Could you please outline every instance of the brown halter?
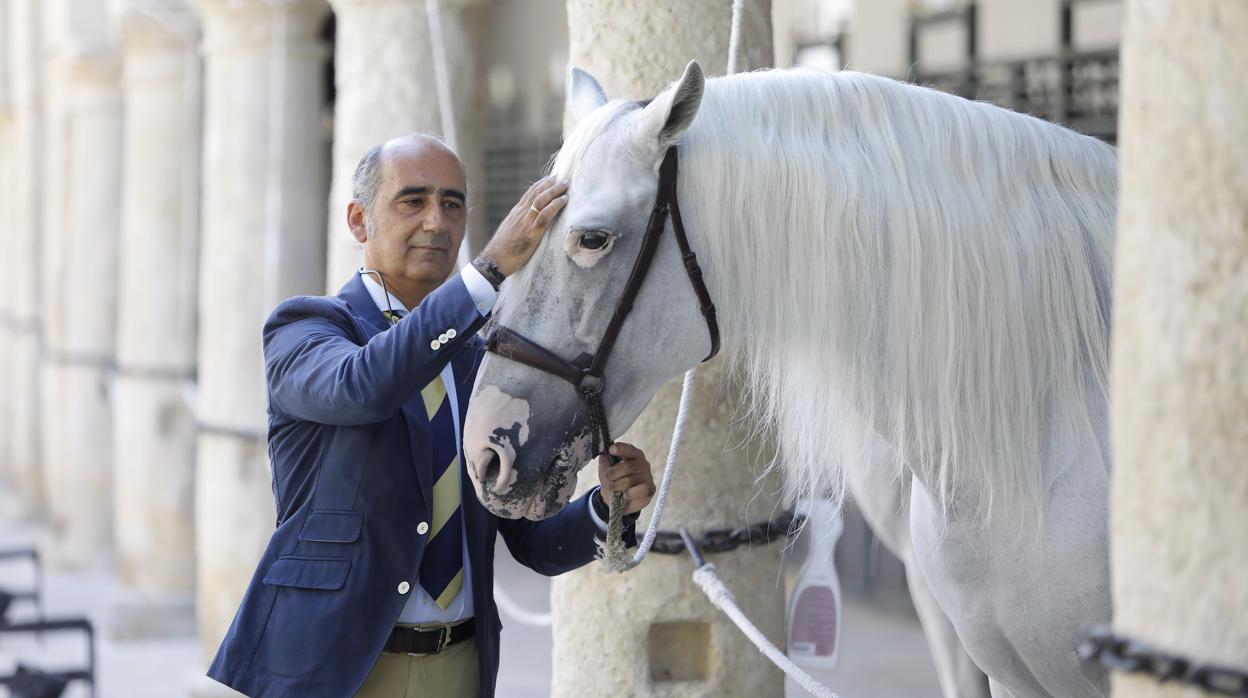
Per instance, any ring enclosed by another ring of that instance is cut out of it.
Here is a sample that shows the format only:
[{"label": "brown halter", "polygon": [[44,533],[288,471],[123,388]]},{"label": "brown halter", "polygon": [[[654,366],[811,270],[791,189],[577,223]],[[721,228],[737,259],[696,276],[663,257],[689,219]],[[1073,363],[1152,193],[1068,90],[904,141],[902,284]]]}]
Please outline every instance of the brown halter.
[{"label": "brown halter", "polygon": [[676,146],[670,146],[661,165],[656,200],[649,218],[639,253],[606,331],[595,354],[584,353],[569,361],[506,327],[496,325],[487,338],[486,350],[564,379],[574,386],[589,408],[594,438],[601,443],[601,449],[595,447],[595,454],[605,451],[611,442],[602,396],[605,385],[605,367],[614,344],[650,269],[670,211],[676,241],[680,249],[686,272],[699,302],[711,339],[711,351],[702,361],[708,360],[717,354],[721,342],[715,308],[696,257],[689,244],[680,213],[676,191],[678,165]]}]

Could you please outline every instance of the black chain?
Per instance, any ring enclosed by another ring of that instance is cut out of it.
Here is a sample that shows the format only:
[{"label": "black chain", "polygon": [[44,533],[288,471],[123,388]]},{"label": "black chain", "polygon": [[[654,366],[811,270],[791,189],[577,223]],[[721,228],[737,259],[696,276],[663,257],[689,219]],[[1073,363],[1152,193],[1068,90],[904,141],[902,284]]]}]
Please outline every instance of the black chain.
[{"label": "black chain", "polygon": [[[746,526],[734,528],[711,529],[704,532],[696,541],[703,553],[715,553],[731,551],[741,546],[766,545],[782,538],[796,534],[804,523],[805,517],[786,510],[772,520],[759,522]],[[686,548],[679,532],[669,531],[657,531],[651,552],[670,555],[682,554]]]},{"label": "black chain", "polygon": [[1086,662],[1098,662],[1109,669],[1126,673],[1140,673],[1152,675],[1161,683],[1170,681],[1197,686],[1209,693],[1232,696],[1248,696],[1248,672],[1229,668],[1199,663],[1181,656],[1164,652],[1125,637],[1115,635],[1110,628],[1101,626],[1091,629],[1088,636],[1078,650],[1079,657]]}]

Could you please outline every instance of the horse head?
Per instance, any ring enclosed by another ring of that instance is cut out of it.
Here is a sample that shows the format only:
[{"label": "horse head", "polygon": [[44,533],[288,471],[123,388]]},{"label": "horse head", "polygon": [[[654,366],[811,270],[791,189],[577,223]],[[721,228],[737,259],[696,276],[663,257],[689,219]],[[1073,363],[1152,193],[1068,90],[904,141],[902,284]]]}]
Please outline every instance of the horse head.
[{"label": "horse head", "polygon": [[[512,336],[519,335],[554,355],[556,364],[584,366],[601,345],[638,257],[656,198],[663,158],[695,119],[703,95],[704,77],[698,64],[690,63],[680,80],[649,102],[609,101],[599,83],[587,73],[573,68],[570,104],[578,123],[555,161],[555,174],[569,181],[569,202],[522,273],[508,280],[488,332],[505,329]],[[487,509],[503,517],[541,519],[559,511],[574,491],[577,472],[594,457],[595,439],[590,411],[572,377],[561,377],[511,359],[503,352],[487,354],[480,365],[464,429],[464,453],[476,492]],[[621,325],[603,368],[600,397],[612,435],[626,430],[665,381],[698,363],[708,352],[708,333],[668,221],[627,320]]]}]

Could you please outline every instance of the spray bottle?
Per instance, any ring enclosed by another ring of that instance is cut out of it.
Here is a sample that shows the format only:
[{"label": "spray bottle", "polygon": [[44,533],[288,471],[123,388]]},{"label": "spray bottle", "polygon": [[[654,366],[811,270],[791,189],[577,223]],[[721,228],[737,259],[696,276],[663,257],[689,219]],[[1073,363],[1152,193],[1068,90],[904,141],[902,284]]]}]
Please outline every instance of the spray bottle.
[{"label": "spray bottle", "polygon": [[804,533],[808,538],[809,544],[807,559],[801,568],[788,608],[788,620],[787,654],[796,663],[808,669],[832,669],[837,665],[843,621],[841,588],[835,567],[834,555],[836,544],[843,530],[843,520],[840,510],[825,500],[811,499],[801,503],[808,519]]}]

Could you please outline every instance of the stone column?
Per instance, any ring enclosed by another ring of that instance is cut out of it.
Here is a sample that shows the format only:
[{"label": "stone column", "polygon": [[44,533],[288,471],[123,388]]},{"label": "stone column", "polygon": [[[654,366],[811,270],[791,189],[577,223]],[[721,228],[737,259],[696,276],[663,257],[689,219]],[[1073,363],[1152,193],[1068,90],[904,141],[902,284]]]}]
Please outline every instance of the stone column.
[{"label": "stone column", "polygon": [[[1116,460],[1111,507],[1114,630],[1143,643],[1199,661],[1248,671],[1248,547],[1243,543],[1248,526],[1248,304],[1248,97],[1242,86],[1248,70],[1248,5],[1232,0],[1135,0],[1128,4],[1123,58],[1120,214],[1115,286],[1112,425]],[[1118,674],[1113,677],[1114,694],[1133,697],[1214,695],[1175,683],[1160,684],[1149,676]]]},{"label": "stone column", "polygon": [[[346,207],[350,199],[350,179],[360,159],[370,147],[411,131],[442,135],[442,125],[425,0],[330,0],[335,13],[335,96],[332,187],[329,206],[327,287],[334,292],[361,264],[360,248],[346,226]],[[473,251],[480,250],[491,231],[483,230],[485,209],[484,202],[483,146],[484,92],[482,39],[486,4],[480,0],[440,0],[441,15],[456,118],[457,150],[467,167],[470,205],[469,238]]]},{"label": "stone column", "polygon": [[[0,7],[0,260],[8,260],[12,257],[11,244],[16,234],[14,221],[12,217],[16,143],[13,133],[13,107],[10,71],[14,27],[10,3],[2,3]],[[0,401],[0,484],[9,487],[14,485],[10,435],[11,415],[14,409],[11,399],[11,352],[9,347],[14,338],[12,306],[12,279],[6,264],[0,264],[0,394],[7,397]],[[11,515],[10,511],[0,511],[0,516]]]},{"label": "stone column", "polygon": [[59,112],[50,122],[62,139],[57,159],[50,164],[44,210],[56,214],[55,224],[46,229],[43,242],[40,308],[45,334],[41,375],[43,396],[40,430],[50,533],[44,552],[54,565],[83,568],[105,562],[112,541],[111,474],[112,465],[110,383],[115,343],[117,243],[120,208],[120,149],[122,116],[118,81],[120,64],[116,46],[109,35],[102,3],[82,0],[66,5],[64,32],[55,54],[54,75],[60,79]]},{"label": "stone column", "polygon": [[[691,580],[693,565],[687,556],[651,555],[640,567],[621,575],[605,575],[596,563],[552,580],[554,695],[713,696],[783,696],[783,676],[722,613],[715,609]],[[723,74],[727,65],[732,3],[707,0],[677,4],[655,1],[622,5],[607,0],[572,0],[568,5],[571,64],[587,69],[600,80],[610,98],[648,98],[680,75],[688,60],[697,58],[710,75]],[[732,426],[739,388],[725,380],[726,368],[719,359],[699,368],[691,414],[662,526],[667,531],[687,526],[696,534],[710,528],[733,527],[771,518],[778,510],[775,487],[756,484],[755,476],[772,455],[763,448],[735,448],[746,436]],[[710,556],[745,613],[777,644],[783,646],[785,597],[781,574],[781,545],[772,544]],[[668,449],[680,392],[680,379],[665,385],[629,432],[617,438],[640,445],[654,464],[658,478]],[[743,25],[738,70],[769,66],[772,60],[770,2],[751,2]],[[596,476],[582,477],[582,488],[593,486]]]},{"label": "stone column", "polygon": [[325,205],[328,182],[328,144],[322,128],[324,107],[323,73],[328,55],[320,34],[328,9],[323,1],[201,0],[198,4],[203,27],[204,93],[202,218],[200,256],[196,480],[194,484],[199,634],[204,652],[210,657],[223,637],[276,521],[265,442],[265,399],[261,347],[262,323],[279,299],[302,293],[322,294],[325,264]]},{"label": "stone column", "polygon": [[43,512],[43,476],[39,454],[38,419],[40,404],[38,361],[41,327],[37,293],[39,254],[42,235],[40,197],[43,168],[43,76],[41,11],[46,7],[36,0],[14,0],[8,4],[9,40],[5,48],[9,53],[10,87],[12,103],[10,131],[12,148],[5,150],[14,178],[9,191],[8,224],[4,233],[6,241],[0,271],[7,278],[5,294],[8,298],[6,364],[1,368],[7,377],[4,401],[10,405],[6,421],[9,473],[20,496],[21,514],[29,516]]},{"label": "stone column", "polygon": [[126,4],[116,18],[121,28],[124,67],[122,80],[125,115],[116,370],[114,384],[114,480],[116,565],[122,588],[113,602],[112,635],[123,638],[193,634],[194,619],[194,512],[193,507],[194,419],[188,399],[194,388],[196,344],[200,110],[200,69],[198,24],[183,0]]}]

